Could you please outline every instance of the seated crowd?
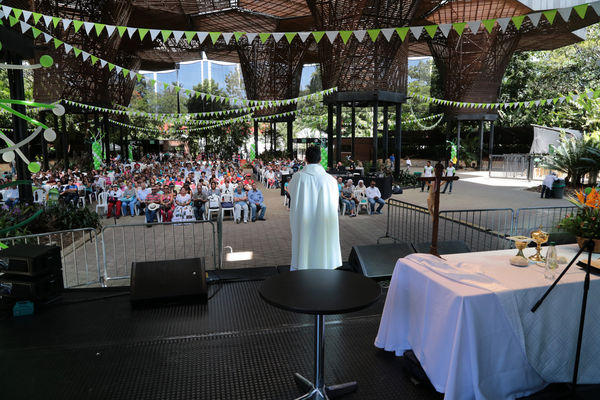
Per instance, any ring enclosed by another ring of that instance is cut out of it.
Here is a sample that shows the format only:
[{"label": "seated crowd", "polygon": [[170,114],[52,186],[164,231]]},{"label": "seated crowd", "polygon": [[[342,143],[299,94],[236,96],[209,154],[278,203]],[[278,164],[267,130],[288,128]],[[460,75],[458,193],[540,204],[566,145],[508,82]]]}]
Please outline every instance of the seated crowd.
[{"label": "seated crowd", "polygon": [[[340,200],[340,204],[341,210],[348,212],[350,217],[356,217],[360,206],[367,207],[369,214],[382,214],[381,211],[386,202],[381,198],[381,192],[377,187],[375,181],[371,181],[368,187],[364,185],[363,180],[359,180],[357,185],[355,186],[352,179],[348,179],[344,182],[342,177],[337,177]],[[377,210],[375,208],[377,204]]]}]

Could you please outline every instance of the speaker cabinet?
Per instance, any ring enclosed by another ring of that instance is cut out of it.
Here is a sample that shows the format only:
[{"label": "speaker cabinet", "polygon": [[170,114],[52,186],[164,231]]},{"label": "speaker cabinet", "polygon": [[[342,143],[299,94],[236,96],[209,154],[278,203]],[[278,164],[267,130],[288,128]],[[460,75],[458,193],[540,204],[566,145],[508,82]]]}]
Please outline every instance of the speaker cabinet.
[{"label": "speaker cabinet", "polygon": [[62,268],[60,248],[57,246],[50,246],[31,244],[19,244],[0,251],[0,257],[6,266],[4,272],[11,275],[20,275],[34,277],[58,271]]},{"label": "speaker cabinet", "polygon": [[353,246],[349,258],[349,263],[356,272],[361,273],[366,277],[378,279],[387,279],[391,277],[396,263],[398,259],[415,252],[409,242],[400,242],[398,243],[361,246]]}]

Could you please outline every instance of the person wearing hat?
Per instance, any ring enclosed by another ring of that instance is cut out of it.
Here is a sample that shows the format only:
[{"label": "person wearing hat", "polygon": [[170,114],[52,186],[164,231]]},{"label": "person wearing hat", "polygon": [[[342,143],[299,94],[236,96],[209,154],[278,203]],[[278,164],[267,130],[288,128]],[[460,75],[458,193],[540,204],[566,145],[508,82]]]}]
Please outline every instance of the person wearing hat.
[{"label": "person wearing hat", "polygon": [[552,196],[552,187],[555,181],[559,179],[558,178],[556,174],[557,173],[552,171],[545,177],[543,181],[541,194],[541,198],[551,198]]},{"label": "person wearing hat", "polygon": [[111,189],[108,193],[108,201],[107,214],[107,218],[111,218],[113,207],[115,210],[115,215],[117,219],[120,218],[121,208],[121,203],[120,198],[122,197],[123,193],[117,184],[113,184]]},{"label": "person wearing hat", "polygon": [[147,223],[151,223],[155,222],[157,214],[160,208],[161,197],[158,193],[158,185],[153,185],[151,189],[151,193],[147,194],[145,201],[147,205],[145,214]]}]

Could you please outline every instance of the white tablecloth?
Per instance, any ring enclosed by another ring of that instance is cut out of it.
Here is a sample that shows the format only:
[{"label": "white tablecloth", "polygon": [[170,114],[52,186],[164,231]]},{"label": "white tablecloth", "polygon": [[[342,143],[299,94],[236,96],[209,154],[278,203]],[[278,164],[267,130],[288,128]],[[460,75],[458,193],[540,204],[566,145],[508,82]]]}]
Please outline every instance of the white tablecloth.
[{"label": "white tablecloth", "polygon": [[[552,282],[544,278],[544,269],[532,264],[526,268],[510,266],[507,259],[517,250],[504,250],[491,252],[471,253],[444,256],[446,261],[424,254],[415,254],[398,260],[393,275],[375,345],[400,355],[407,349],[413,349],[436,390],[445,394],[445,399],[501,399],[525,396],[540,390],[550,382],[569,382],[572,378],[584,274],[575,264],[534,314],[529,310]],[[593,275],[589,294],[579,379],[579,383],[600,383],[600,279]],[[558,246],[558,253],[570,259],[577,251],[577,245]]]}]

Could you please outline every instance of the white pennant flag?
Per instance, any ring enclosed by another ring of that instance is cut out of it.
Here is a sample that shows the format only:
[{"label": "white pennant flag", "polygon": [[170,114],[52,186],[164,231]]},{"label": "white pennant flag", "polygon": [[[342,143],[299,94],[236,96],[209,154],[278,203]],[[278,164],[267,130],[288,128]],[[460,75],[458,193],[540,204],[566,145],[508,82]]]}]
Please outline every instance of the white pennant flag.
[{"label": "white pennant flag", "polygon": [[284,33],[280,32],[273,32],[272,35],[276,43],[278,43],[284,35]]},{"label": "white pennant flag", "polygon": [[298,35],[302,41],[303,42],[305,42],[308,37],[310,36],[311,32],[298,32]]},{"label": "white pennant flag", "polygon": [[72,50],[72,46],[68,44],[64,43],[64,46],[65,54],[67,54]]},{"label": "white pennant flag", "polygon": [[595,13],[596,11],[597,16],[600,16],[600,2],[596,2],[592,4],[589,5],[594,9]]},{"label": "white pennant flag", "polygon": [[394,28],[384,28],[386,29],[381,29],[381,32],[388,42],[389,42],[395,30]]},{"label": "white pennant flag", "polygon": [[149,31],[152,42],[153,41],[155,40],[157,36],[160,32],[160,30],[154,29],[150,29]]},{"label": "white pennant flag", "polygon": [[423,30],[423,26],[417,26],[413,27],[410,27],[410,30],[413,35],[416,38],[414,39],[419,39],[421,35]]},{"label": "white pennant flag", "polygon": [[566,97],[562,96],[563,97],[559,97],[559,102],[562,103],[565,101]]},{"label": "white pennant flag", "polygon": [[571,12],[572,8],[570,7],[566,7],[568,8],[560,8],[558,9],[558,13],[560,14],[562,19],[566,22],[568,22]]},{"label": "white pennant flag", "polygon": [[255,33],[246,33],[246,36],[249,44],[252,43],[257,36],[259,34]]},{"label": "white pennant flag", "polygon": [[441,24],[438,26],[444,37],[448,37],[448,35],[450,31],[452,28],[452,24]]},{"label": "white pennant flag", "polygon": [[94,26],[94,24],[90,22],[84,22],[84,29],[88,35]]},{"label": "white pennant flag", "polygon": [[529,14],[527,15],[531,21],[534,27],[538,27],[537,26],[541,17],[542,13],[532,13],[534,14]]},{"label": "white pennant flag", "polygon": [[120,74],[122,70],[123,69],[119,66],[115,66],[115,71],[116,69],[117,74]]},{"label": "white pennant flag", "polygon": [[338,31],[325,31],[326,35],[331,43],[333,43],[335,40],[338,34]]},{"label": "white pennant flag", "polygon": [[137,28],[133,27],[128,27],[127,30],[126,30],[129,36],[129,37],[133,39],[133,37],[137,30]]},{"label": "white pennant flag", "polygon": [[83,61],[86,61],[90,56],[90,54],[84,51],[81,52]]},{"label": "white pennant flag", "polygon": [[32,14],[32,12],[31,11],[23,10],[22,14],[25,22],[27,22],[31,16]]},{"label": "white pennant flag", "polygon": [[199,40],[200,44],[202,44],[208,35],[208,32],[197,32],[197,36]]},{"label": "white pennant flag", "polygon": [[114,32],[116,28],[114,25],[106,25],[105,28],[107,32],[108,37],[111,37]]},{"label": "white pennant flag", "polygon": [[226,44],[229,44],[230,41],[233,36],[233,34],[232,32],[228,32],[226,33],[222,33],[222,35],[224,39]]},{"label": "white pennant flag", "polygon": [[578,95],[573,95],[572,98],[573,102],[574,101],[578,100],[580,96]]},{"label": "white pennant flag", "polygon": [[31,28],[31,25],[28,24],[22,21],[20,21],[20,28],[22,32],[23,33],[24,33]]},{"label": "white pennant flag", "polygon": [[53,38],[49,34],[45,33],[43,33],[45,42],[47,43],[51,41]]},{"label": "white pennant flag", "polygon": [[538,101],[535,101],[535,105],[538,106],[539,106],[541,101],[540,100],[536,100]]},{"label": "white pennant flag", "polygon": [[354,35],[359,42],[362,42],[366,34],[366,30],[357,30],[353,32]]},{"label": "white pennant flag", "polygon": [[63,30],[65,31],[68,30],[69,27],[72,22],[72,20],[70,19],[62,19]]},{"label": "white pennant flag", "polygon": [[[44,15],[43,18],[45,26],[48,27],[52,21],[52,17],[50,16],[48,16]],[[5,15],[9,15],[7,14],[5,13]]]},{"label": "white pennant flag", "polygon": [[100,59],[100,63],[102,68],[103,68],[107,65],[107,61],[103,59]]},{"label": "white pennant flag", "polygon": [[510,21],[510,18],[498,18],[497,21],[500,27],[502,33],[503,31],[503,34],[506,30]]},{"label": "white pennant flag", "polygon": [[478,31],[481,25],[481,21],[469,21],[471,22],[467,22],[467,24],[472,33],[472,34],[476,34]]},{"label": "white pennant flag", "polygon": [[6,15],[7,19],[10,15],[12,11],[12,7],[4,6],[3,4],[2,9],[5,17]]},{"label": "white pennant flag", "polygon": [[173,31],[173,35],[177,43],[180,40],[184,33],[183,31]]},{"label": "white pennant flag", "polygon": [[588,91],[586,94],[588,98],[592,99],[594,96],[594,92],[592,91]]}]

